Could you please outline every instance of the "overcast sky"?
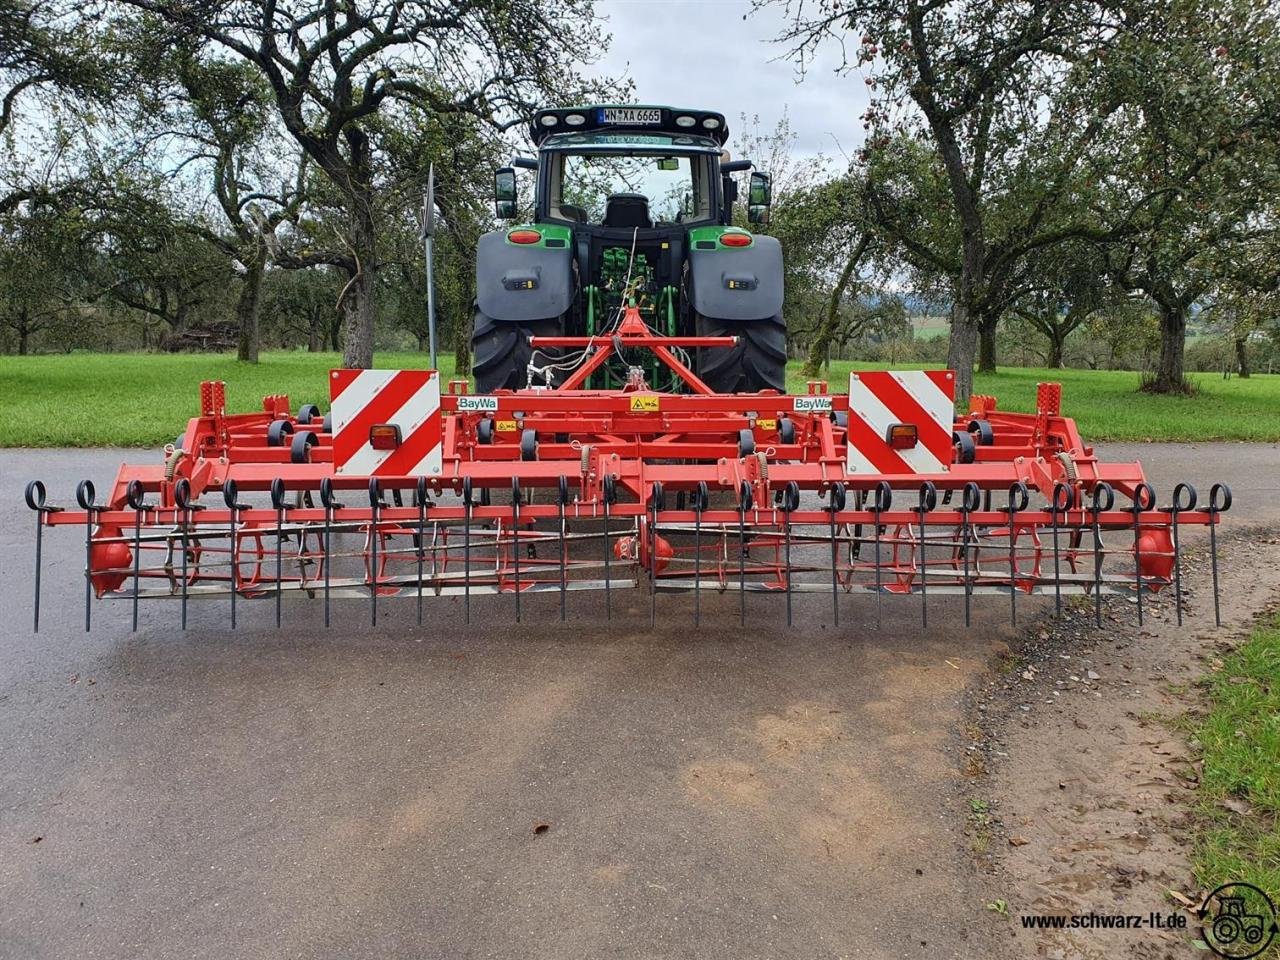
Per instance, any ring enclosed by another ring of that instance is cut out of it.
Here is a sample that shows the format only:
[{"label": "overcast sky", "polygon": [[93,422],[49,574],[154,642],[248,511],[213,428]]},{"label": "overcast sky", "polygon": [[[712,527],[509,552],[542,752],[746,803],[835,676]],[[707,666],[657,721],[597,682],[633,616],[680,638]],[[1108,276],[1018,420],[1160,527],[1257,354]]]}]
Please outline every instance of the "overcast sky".
[{"label": "overcast sky", "polygon": [[625,74],[634,80],[636,102],[718,110],[727,116],[732,135],[741,127],[740,115],[759,116],[762,131],[771,132],[785,111],[797,136],[796,151],[807,154],[821,153],[843,165],[840,149],[851,156],[863,141],[861,116],[869,100],[863,77],[856,72],[837,76],[838,52],[829,45],[801,82],[794,62],[777,59],[785,49],[773,41],[784,25],[781,8],[769,8],[752,15],[749,0],[597,0],[597,11],[607,18],[613,44],[598,69],[607,74]]}]

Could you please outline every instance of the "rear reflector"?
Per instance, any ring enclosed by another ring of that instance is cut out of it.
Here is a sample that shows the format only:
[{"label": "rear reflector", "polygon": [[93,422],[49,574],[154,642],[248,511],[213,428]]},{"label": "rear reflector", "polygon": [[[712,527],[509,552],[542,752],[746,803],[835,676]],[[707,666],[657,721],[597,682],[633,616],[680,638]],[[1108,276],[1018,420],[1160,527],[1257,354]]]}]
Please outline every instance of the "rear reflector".
[{"label": "rear reflector", "polygon": [[370,444],[374,450],[384,451],[397,449],[401,442],[401,428],[395,424],[377,424],[370,428],[369,438]]},{"label": "rear reflector", "polygon": [[508,240],[514,243],[521,244],[532,244],[537,243],[542,239],[541,235],[538,231],[530,230],[516,230],[508,233]]},{"label": "rear reflector", "polygon": [[722,245],[733,247],[744,247],[750,245],[752,239],[750,235],[745,233],[729,232],[721,235],[719,239]]},{"label": "rear reflector", "polygon": [[911,449],[917,446],[918,440],[918,430],[915,424],[896,423],[889,426],[886,432],[886,441],[892,449],[900,450]]}]

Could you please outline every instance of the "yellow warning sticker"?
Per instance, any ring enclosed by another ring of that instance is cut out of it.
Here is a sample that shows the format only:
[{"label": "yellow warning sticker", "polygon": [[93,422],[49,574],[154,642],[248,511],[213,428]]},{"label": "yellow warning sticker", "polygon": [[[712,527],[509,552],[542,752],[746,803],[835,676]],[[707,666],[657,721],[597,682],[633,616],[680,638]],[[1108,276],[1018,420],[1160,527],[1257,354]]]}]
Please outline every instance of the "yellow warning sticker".
[{"label": "yellow warning sticker", "polygon": [[630,399],[630,412],[657,412],[660,408],[660,396],[649,394],[633,394]]},{"label": "yellow warning sticker", "polygon": [[778,427],[778,421],[775,419],[757,419],[756,424],[757,428],[768,431],[776,430]]},{"label": "yellow warning sticker", "polygon": [[515,420],[495,420],[495,427],[498,432],[514,432],[517,428],[517,424]]}]

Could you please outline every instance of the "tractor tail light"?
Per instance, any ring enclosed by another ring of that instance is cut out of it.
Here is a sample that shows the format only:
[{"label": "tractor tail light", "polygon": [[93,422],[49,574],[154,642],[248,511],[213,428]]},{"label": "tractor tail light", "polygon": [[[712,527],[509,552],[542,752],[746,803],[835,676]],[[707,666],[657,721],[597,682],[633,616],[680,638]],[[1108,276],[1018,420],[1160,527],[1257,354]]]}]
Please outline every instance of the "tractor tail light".
[{"label": "tractor tail light", "polygon": [[369,440],[371,447],[375,450],[388,451],[397,449],[401,442],[401,431],[399,426],[394,424],[377,424],[370,427]]},{"label": "tractor tail light", "polygon": [[725,246],[736,247],[744,247],[750,245],[751,241],[751,235],[744,233],[726,233],[721,235],[720,239],[720,243]]},{"label": "tractor tail light", "polygon": [[508,233],[508,240],[517,244],[531,244],[538,243],[542,238],[540,232],[533,230],[516,230]]},{"label": "tractor tail light", "polygon": [[896,423],[889,426],[886,433],[886,441],[892,449],[899,450],[913,449],[918,443],[918,430],[915,424]]}]

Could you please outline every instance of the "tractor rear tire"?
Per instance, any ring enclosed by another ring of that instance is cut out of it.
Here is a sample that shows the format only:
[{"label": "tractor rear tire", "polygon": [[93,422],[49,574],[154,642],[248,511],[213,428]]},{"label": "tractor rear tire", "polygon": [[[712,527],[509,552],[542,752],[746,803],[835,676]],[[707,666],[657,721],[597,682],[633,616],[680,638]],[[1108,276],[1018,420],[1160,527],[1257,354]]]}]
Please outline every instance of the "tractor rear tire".
[{"label": "tractor rear tire", "polygon": [[786,343],[785,323],[781,315],[750,321],[725,321],[698,315],[696,319],[697,336],[737,336],[740,341],[732,348],[707,348],[699,351],[698,372],[701,379],[717,393],[751,393],[766,389],[785,390]]},{"label": "tractor rear tire", "polygon": [[[559,318],[516,322],[495,320],[476,310],[474,320],[472,340],[473,374],[476,380],[476,391],[483,394],[499,389],[522,389],[529,385],[528,366],[535,352],[529,343],[529,336],[554,336],[563,335]],[[539,364],[555,360],[561,352],[543,349],[538,351]],[[564,376],[557,372],[551,382],[558,383]],[[546,382],[540,378],[535,384],[541,385]]]}]

